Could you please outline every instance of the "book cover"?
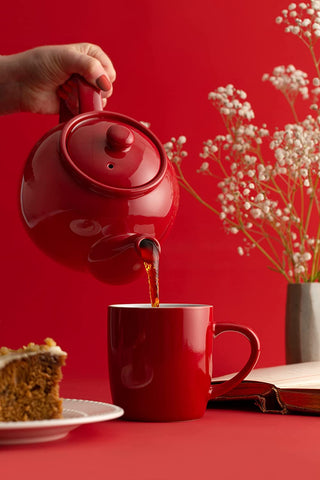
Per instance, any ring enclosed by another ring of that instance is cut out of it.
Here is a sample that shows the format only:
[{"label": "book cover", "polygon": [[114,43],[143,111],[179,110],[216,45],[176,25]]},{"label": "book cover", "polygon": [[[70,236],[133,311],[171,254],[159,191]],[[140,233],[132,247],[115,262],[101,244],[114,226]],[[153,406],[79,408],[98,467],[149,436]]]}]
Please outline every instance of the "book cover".
[{"label": "book cover", "polygon": [[[256,369],[251,372],[242,383],[227,393],[209,402],[209,406],[220,406],[228,402],[229,407],[237,408],[250,407],[250,404],[256,405],[263,413],[277,413],[286,414],[291,413],[320,414],[320,362],[308,362],[303,363]],[[212,383],[215,384],[226,380],[234,375],[226,375],[226,376],[214,378]]]}]

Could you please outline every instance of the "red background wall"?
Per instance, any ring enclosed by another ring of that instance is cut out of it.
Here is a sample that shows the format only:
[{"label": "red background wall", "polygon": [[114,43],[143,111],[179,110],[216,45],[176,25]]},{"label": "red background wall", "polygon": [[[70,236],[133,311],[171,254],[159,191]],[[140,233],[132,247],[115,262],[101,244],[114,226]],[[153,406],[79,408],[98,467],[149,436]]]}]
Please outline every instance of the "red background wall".
[{"label": "red background wall", "polygon": [[[187,177],[207,199],[215,198],[217,191],[209,179],[195,173],[201,162],[198,157],[203,140],[224,132],[218,116],[207,100],[208,92],[221,85],[232,83],[246,91],[256,113],[255,123],[281,126],[291,119],[284,100],[271,86],[261,82],[262,73],[271,72],[276,65],[293,63],[297,68],[306,69],[306,52],[298,40],[275,24],[274,19],[287,5],[287,1],[277,0],[262,2],[251,0],[221,2],[216,0],[127,0],[86,2],[57,0],[49,4],[39,0],[28,1],[17,0],[2,4],[0,22],[0,49],[2,54],[12,54],[38,45],[85,41],[100,44],[111,56],[117,71],[117,78],[108,108],[151,123],[152,129],[163,142],[182,134],[187,135],[189,155],[184,166]],[[14,347],[52,335],[70,354],[65,375],[106,375],[106,308],[108,304],[118,302],[146,302],[148,298],[146,279],[142,278],[134,283],[119,287],[104,285],[88,276],[70,271],[47,258],[31,243],[20,222],[17,202],[20,178],[25,159],[36,140],[46,131],[57,123],[58,118],[27,114],[16,114],[0,118],[1,192],[1,233],[0,237],[1,289],[0,344]],[[236,248],[240,240],[235,236],[226,236],[218,219],[182,190],[180,210],[172,232],[164,245],[160,268],[160,289],[162,302],[210,303],[214,305],[216,320],[248,324],[260,337],[263,348],[259,366],[273,365],[284,362],[284,311],[286,284],[280,275],[267,270],[267,261],[257,253],[247,258],[237,256]],[[217,341],[216,374],[236,368],[247,353],[245,340],[229,338]]]}]

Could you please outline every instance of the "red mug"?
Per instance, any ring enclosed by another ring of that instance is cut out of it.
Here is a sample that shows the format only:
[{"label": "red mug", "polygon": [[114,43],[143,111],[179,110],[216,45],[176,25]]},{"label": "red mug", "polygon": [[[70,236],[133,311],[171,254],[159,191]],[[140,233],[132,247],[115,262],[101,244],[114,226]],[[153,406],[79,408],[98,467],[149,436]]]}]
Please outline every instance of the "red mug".
[{"label": "red mug", "polygon": [[[227,392],[240,383],[254,367],[258,359],[260,351],[259,341],[255,333],[248,327],[229,323],[213,323],[213,307],[209,305],[183,304],[162,304],[157,309],[147,304],[121,304],[108,306],[108,357],[110,386],[113,402],[125,410],[124,418],[129,420],[146,421],[177,421],[201,418],[205,412],[208,401]],[[226,382],[211,386],[213,358],[213,339],[222,333],[228,331],[240,332],[249,340],[251,347],[250,357],[240,372]]]}]

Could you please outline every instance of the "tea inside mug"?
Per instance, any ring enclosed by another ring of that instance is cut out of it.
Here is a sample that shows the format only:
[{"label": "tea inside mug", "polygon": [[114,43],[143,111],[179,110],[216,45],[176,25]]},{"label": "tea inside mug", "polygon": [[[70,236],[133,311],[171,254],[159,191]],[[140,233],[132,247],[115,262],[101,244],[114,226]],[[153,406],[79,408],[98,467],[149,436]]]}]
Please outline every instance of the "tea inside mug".
[{"label": "tea inside mug", "polygon": [[[173,303],[162,303],[157,307],[160,309],[168,309],[173,308],[173,309],[189,307],[187,308],[196,308],[211,307],[210,305],[204,304],[193,304]],[[150,309],[154,308],[148,303],[136,303],[132,304],[114,304],[110,305],[110,307],[127,308]]]}]

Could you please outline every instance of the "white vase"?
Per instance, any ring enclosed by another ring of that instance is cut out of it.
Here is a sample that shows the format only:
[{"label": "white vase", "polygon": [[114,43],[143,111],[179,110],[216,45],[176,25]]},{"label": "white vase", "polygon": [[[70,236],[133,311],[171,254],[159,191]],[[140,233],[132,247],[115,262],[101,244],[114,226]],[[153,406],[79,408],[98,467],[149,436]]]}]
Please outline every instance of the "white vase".
[{"label": "white vase", "polygon": [[299,284],[288,284],[287,291],[286,314],[286,363],[296,363],[312,361],[320,361],[320,283],[303,283]]}]

